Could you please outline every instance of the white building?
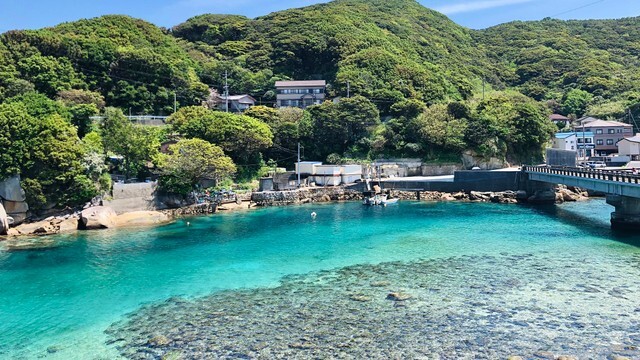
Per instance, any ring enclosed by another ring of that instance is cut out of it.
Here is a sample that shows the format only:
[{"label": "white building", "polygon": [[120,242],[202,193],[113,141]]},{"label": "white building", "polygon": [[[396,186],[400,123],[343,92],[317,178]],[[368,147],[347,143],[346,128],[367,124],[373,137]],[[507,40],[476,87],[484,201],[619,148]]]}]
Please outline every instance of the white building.
[{"label": "white building", "polygon": [[632,137],[625,138],[617,142],[618,151],[618,155],[623,156],[629,156],[631,157],[640,155],[640,133]]},{"label": "white building", "polygon": [[[320,162],[314,162],[309,161],[305,162],[301,162],[299,168],[301,175],[309,177],[310,181],[314,181],[317,185],[324,186],[337,186],[341,184],[351,184],[362,179],[363,170],[362,165],[324,165]],[[296,173],[298,170],[298,164],[296,164]]]},{"label": "white building", "polygon": [[578,151],[580,157],[587,157],[592,156],[595,148],[594,135],[592,132],[567,132],[565,133],[556,133],[553,142],[553,148],[556,149],[572,151]]}]

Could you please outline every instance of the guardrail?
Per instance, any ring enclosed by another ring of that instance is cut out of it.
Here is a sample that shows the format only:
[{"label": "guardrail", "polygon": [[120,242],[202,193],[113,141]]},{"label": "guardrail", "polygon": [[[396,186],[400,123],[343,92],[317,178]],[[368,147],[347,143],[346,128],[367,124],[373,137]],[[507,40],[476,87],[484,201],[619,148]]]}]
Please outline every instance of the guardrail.
[{"label": "guardrail", "polygon": [[571,167],[545,166],[523,166],[522,170],[528,173],[539,173],[564,176],[579,178],[591,179],[615,182],[633,184],[640,184],[640,176],[629,172],[623,171],[608,170]]}]

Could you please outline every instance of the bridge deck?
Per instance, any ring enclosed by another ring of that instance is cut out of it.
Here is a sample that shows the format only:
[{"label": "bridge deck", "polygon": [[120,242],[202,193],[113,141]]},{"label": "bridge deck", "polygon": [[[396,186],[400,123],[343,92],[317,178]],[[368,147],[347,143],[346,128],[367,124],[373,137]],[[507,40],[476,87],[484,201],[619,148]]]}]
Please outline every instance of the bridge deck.
[{"label": "bridge deck", "polygon": [[523,166],[523,170],[529,175],[529,180],[545,182],[555,184],[563,184],[611,194],[640,198],[640,175],[633,174],[629,172],[608,170],[578,168],[570,167],[528,166]]}]

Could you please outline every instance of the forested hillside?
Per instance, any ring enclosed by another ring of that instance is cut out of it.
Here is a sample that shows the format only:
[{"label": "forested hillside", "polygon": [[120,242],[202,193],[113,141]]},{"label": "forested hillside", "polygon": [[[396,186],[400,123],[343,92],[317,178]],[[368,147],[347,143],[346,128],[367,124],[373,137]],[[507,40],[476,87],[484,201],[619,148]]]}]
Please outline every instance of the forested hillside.
[{"label": "forested hillside", "polygon": [[[162,190],[186,195],[204,175],[227,183],[251,181],[276,165],[291,165],[299,142],[305,148],[305,159],[333,162],[365,161],[383,157],[414,157],[433,162],[459,162],[463,151],[482,159],[496,158],[514,163],[534,163],[542,160],[543,150],[558,127],[547,119],[552,111],[577,118],[586,114],[613,119],[640,117],[640,18],[615,20],[514,22],[479,31],[469,30],[412,0],[336,0],[328,3],[278,12],[254,19],[228,15],[200,15],[167,30],[141,20],[114,15],[62,24],[41,30],[10,31],[0,36],[0,178],[20,173],[32,210],[77,204],[110,190],[110,173],[132,178],[159,177]],[[341,102],[329,102],[306,109],[274,109],[274,81],[282,79],[327,79],[329,98],[342,97]],[[209,87],[222,93],[226,71],[232,94],[250,93],[264,105],[253,107],[242,115],[226,114],[199,106],[210,96]],[[128,114],[171,115],[162,129],[135,126],[123,115]],[[167,154],[158,153],[160,142],[181,139]],[[92,121],[91,116],[102,115],[101,122]]]},{"label": "forested hillside", "polygon": [[197,64],[170,34],[149,23],[124,16],[104,16],[104,17],[62,24],[53,28],[31,31],[10,31],[0,36],[0,100],[34,89],[52,98],[58,97],[61,92],[74,89],[95,92],[103,96],[107,104],[137,113],[170,114],[174,106],[174,90],[181,105],[199,104],[202,98],[208,94],[207,87],[200,80],[197,74]]},{"label": "forested hillside", "polygon": [[[534,22],[514,22],[493,27],[473,34],[477,41],[485,46],[488,54],[496,63],[503,64],[508,71],[500,74],[504,82],[525,94],[539,100],[555,99],[558,105],[557,111],[568,115],[573,113],[579,116],[586,112],[596,116],[617,118],[623,116],[626,109],[632,106],[637,112],[637,104],[640,100],[640,18],[627,18],[618,20],[563,21],[550,19]],[[584,108],[561,107],[571,91],[577,89],[587,93],[573,91],[573,95],[583,97],[586,101]]]},{"label": "forested hillside", "polygon": [[202,53],[204,78],[213,83],[220,83],[221,69],[232,69],[233,87],[239,92],[266,93],[272,89],[272,77],[285,76],[298,79],[320,78],[329,80],[336,95],[345,95],[348,80],[354,93],[381,100],[396,101],[403,97],[409,97],[428,102],[465,99],[472,95],[474,83],[478,83],[483,73],[497,82],[499,72],[474,43],[471,31],[456,24],[441,14],[426,8],[412,0],[338,0],[330,3],[279,12],[253,20],[237,16],[204,15],[193,18],[173,29],[173,34],[190,42],[193,49]]}]

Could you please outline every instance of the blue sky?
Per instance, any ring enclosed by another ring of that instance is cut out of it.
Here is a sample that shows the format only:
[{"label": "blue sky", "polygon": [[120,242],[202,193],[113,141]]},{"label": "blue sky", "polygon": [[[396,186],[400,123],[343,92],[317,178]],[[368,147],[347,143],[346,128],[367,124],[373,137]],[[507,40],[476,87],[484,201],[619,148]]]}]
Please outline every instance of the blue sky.
[{"label": "blue sky", "polygon": [[[124,14],[143,19],[164,27],[170,27],[180,23],[192,16],[205,13],[239,14],[251,17],[263,15],[275,11],[293,7],[299,7],[327,1],[308,0],[126,0],[0,0],[0,32],[15,29],[32,29],[55,25],[62,22],[110,14]],[[613,18],[640,16],[640,1],[636,0],[419,0],[424,6],[444,12],[457,23],[470,28],[482,28],[514,20],[537,20],[546,17],[566,19]]]}]

